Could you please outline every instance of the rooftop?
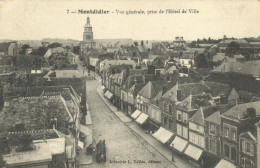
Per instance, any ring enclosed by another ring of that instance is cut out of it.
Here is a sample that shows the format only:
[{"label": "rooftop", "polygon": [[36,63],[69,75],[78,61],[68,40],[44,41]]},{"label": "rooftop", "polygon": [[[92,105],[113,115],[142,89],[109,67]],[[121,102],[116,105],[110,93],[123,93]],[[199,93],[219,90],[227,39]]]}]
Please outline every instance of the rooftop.
[{"label": "rooftop", "polygon": [[50,161],[52,160],[52,155],[55,155],[65,153],[65,139],[63,138],[57,138],[55,139],[48,139],[44,141],[42,140],[33,141],[34,146],[35,144],[35,149],[31,151],[19,152],[15,152],[10,154],[4,155],[3,154],[3,159],[6,161],[7,165],[12,166],[21,165],[25,165],[37,162],[41,162]]},{"label": "rooftop", "polygon": [[39,130],[45,128],[52,128],[51,119],[57,118],[57,129],[63,132],[67,131],[64,124],[71,119],[71,115],[66,106],[64,101],[63,101],[61,96],[57,96],[49,97],[28,97],[24,98],[22,97],[13,99],[9,101],[8,105],[3,108],[0,114],[0,129],[2,132],[9,131],[16,131],[15,126],[18,124],[24,124],[25,130]]},{"label": "rooftop", "polygon": [[249,75],[255,76],[259,76],[260,74],[260,60],[256,60],[254,61],[247,61],[242,63],[240,62],[230,62],[224,63],[219,66],[211,71],[215,72],[230,72]]},{"label": "rooftop", "polygon": [[194,114],[190,120],[190,122],[192,122],[202,126],[204,126],[204,119],[211,115],[212,114],[216,113],[216,107],[214,106],[211,106],[207,107],[203,107],[199,108],[197,112]]},{"label": "rooftop", "polygon": [[77,70],[57,70],[53,71],[51,69],[44,77],[44,78],[48,78],[53,76],[49,76],[54,73],[55,74],[57,75],[53,77],[60,78],[83,78],[83,75]]},{"label": "rooftop", "polygon": [[256,116],[260,116],[260,103],[258,100],[257,102],[253,102],[241,104],[235,106],[223,114],[221,115],[223,116],[227,118],[228,118],[238,121],[242,119],[248,118],[247,112],[247,108],[255,108],[256,110]]},{"label": "rooftop", "polygon": [[196,95],[191,95],[187,97],[187,98],[182,101],[177,103],[177,107],[186,111],[191,111],[196,110],[201,107],[212,106],[216,105],[215,104],[210,94],[198,94]]}]

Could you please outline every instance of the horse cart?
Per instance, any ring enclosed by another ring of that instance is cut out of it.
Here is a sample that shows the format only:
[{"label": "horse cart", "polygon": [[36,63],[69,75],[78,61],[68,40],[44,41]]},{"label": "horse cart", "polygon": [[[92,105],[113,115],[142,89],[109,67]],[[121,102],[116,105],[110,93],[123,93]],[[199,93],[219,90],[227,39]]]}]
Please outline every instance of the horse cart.
[{"label": "horse cart", "polygon": [[101,139],[97,144],[96,147],[96,160],[98,163],[105,162],[106,162],[106,149],[105,140],[102,141]]}]

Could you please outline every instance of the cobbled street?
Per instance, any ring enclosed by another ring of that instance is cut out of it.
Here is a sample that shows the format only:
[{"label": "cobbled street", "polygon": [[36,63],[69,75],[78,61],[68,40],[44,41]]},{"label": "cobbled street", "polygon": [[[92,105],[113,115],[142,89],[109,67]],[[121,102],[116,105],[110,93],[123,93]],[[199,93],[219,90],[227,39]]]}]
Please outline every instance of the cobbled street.
[{"label": "cobbled street", "polygon": [[[98,84],[97,80],[87,81],[87,101],[89,105],[89,109],[91,113],[93,125],[93,138],[95,139],[96,143],[100,140],[105,139],[106,143],[107,151],[107,159],[106,163],[96,163],[95,158],[92,159],[94,160],[93,164],[84,166],[90,168],[95,167],[128,168],[154,168],[162,168],[175,167],[172,163],[163,156],[142,138],[126,126],[107,106],[100,97],[96,91]],[[110,163],[115,161],[122,161],[127,163]],[[150,160],[154,161],[158,161],[161,163],[149,163]],[[135,161],[139,161],[142,163],[135,163]],[[130,122],[126,124],[131,124]]]}]

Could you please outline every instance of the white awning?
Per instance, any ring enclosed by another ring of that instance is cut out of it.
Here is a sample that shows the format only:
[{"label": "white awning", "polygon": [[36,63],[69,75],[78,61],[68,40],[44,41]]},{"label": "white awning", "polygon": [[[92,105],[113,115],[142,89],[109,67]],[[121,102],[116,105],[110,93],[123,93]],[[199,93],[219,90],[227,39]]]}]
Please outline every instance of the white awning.
[{"label": "white awning", "polygon": [[162,127],[160,127],[159,130],[152,135],[154,137],[163,143],[166,143],[173,135],[173,133],[169,131]]},{"label": "white awning", "polygon": [[134,119],[136,119],[141,113],[141,111],[137,110],[130,116]]},{"label": "white awning", "polygon": [[109,91],[106,91],[104,95],[106,98],[108,95]]},{"label": "white awning", "polygon": [[188,143],[189,142],[177,136],[175,138],[170,145],[172,147],[180,152],[184,152],[183,151],[187,145]]},{"label": "white awning", "polygon": [[108,91],[107,98],[110,99],[112,98],[113,94],[112,93]]},{"label": "white awning", "polygon": [[223,167],[228,168],[236,168],[236,166],[232,163],[226,160],[222,159],[220,161],[215,168],[225,168]]},{"label": "white awning", "polygon": [[144,113],[140,113],[142,114],[140,115],[139,116],[136,120],[137,123],[142,124],[148,119],[148,115]]},{"label": "white awning", "polygon": [[79,141],[78,142],[78,146],[82,149],[84,149],[84,145],[83,142]]},{"label": "white awning", "polygon": [[196,160],[197,162],[199,160],[203,152],[204,151],[190,144],[189,145],[185,152],[184,153],[188,156]]}]

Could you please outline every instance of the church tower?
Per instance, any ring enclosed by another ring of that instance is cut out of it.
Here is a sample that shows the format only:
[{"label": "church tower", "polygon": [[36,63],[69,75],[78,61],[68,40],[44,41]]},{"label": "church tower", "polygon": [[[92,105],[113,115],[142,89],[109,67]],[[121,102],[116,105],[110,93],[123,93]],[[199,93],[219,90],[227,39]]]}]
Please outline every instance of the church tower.
[{"label": "church tower", "polygon": [[90,23],[90,19],[91,18],[87,17],[87,21],[84,27],[83,39],[83,43],[84,42],[90,43],[93,42],[93,36],[92,27]]},{"label": "church tower", "polygon": [[80,44],[80,47],[81,51],[88,50],[94,48],[95,48],[96,43],[95,42],[93,39],[93,36],[92,27],[90,23],[90,19],[91,18],[87,17],[87,21],[85,25],[84,24],[83,40]]}]

